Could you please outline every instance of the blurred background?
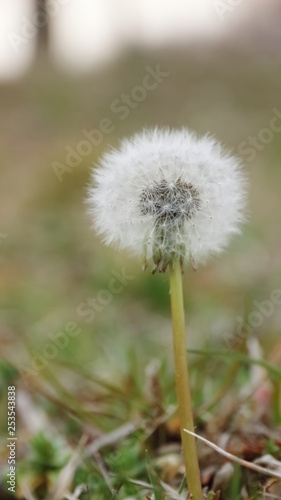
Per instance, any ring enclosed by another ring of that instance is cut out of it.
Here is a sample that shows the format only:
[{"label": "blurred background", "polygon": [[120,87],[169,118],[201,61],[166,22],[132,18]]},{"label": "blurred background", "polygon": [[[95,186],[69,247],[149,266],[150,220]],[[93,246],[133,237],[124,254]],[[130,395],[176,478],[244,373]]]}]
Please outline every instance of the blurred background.
[{"label": "blurred background", "polygon": [[[15,385],[17,390],[18,462],[23,465],[18,477],[18,497],[34,492],[40,498],[56,484],[53,478],[42,484],[43,465],[34,480],[35,469],[48,451],[52,468],[58,473],[65,462],[52,447],[49,437],[66,455],[76,448],[82,434],[87,436],[87,443],[129,422],[137,422],[154,414],[155,406],[163,413],[175,403],[171,343],[168,277],[142,273],[140,263],[119,252],[104,247],[90,228],[91,222],[86,214],[85,199],[91,168],[104,150],[144,127],[188,127],[202,134],[210,132],[243,160],[249,181],[249,216],[242,235],[233,241],[228,251],[196,272],[187,267],[184,277],[189,347],[202,350],[201,357],[192,356],[195,407],[202,408],[223,389],[223,380],[230,382],[225,391],[224,408],[232,408],[233,394],[237,395],[236,410],[245,409],[238,396],[252,390],[257,380],[266,389],[261,401],[252,397],[250,404],[251,412],[258,408],[271,429],[280,422],[280,380],[272,385],[267,372],[240,360],[224,364],[207,352],[217,349],[243,353],[279,365],[281,357],[281,300],[273,301],[274,290],[281,290],[281,189],[281,64],[281,3],[276,0],[0,0],[0,126],[1,184],[0,188],[1,346],[1,414],[5,415],[7,385]],[[222,412],[219,397],[214,403],[214,413],[200,414],[200,422],[208,422]],[[121,285],[118,292],[109,291],[113,275]],[[1,469],[6,470],[7,451],[5,446],[0,457]],[[76,484],[83,482],[83,468],[74,470]],[[6,422],[4,417],[1,433],[6,440]],[[158,396],[152,391],[153,381],[159,389]],[[262,310],[263,300],[274,304]]]}]

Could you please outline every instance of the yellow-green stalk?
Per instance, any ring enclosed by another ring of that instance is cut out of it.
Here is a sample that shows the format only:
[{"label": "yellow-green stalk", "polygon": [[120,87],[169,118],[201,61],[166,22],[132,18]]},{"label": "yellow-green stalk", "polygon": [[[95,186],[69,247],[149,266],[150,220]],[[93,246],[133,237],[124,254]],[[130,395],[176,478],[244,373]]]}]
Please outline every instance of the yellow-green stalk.
[{"label": "yellow-green stalk", "polygon": [[181,435],[182,441],[184,460],[186,471],[188,488],[192,496],[192,500],[202,500],[203,498],[195,437],[184,432],[183,429],[185,428],[194,432],[193,414],[187,355],[186,335],[185,334],[185,319],[183,299],[183,294],[181,264],[179,259],[175,259],[170,265],[170,290],[173,330],[174,359],[176,384]]}]

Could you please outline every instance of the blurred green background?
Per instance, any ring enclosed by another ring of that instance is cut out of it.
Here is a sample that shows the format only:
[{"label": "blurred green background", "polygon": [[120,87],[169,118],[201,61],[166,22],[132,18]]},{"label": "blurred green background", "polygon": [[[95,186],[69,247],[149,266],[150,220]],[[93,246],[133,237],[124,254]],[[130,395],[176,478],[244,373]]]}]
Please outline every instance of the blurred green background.
[{"label": "blurred green background", "polygon": [[[205,50],[189,53],[148,56],[137,54],[98,76],[82,79],[67,79],[45,67],[38,67],[22,81],[1,89],[1,221],[1,275],[3,318],[2,341],[21,340],[23,335],[37,347],[45,343],[47,332],[58,332],[69,321],[78,321],[83,331],[68,347],[72,352],[61,352],[62,358],[74,357],[78,363],[92,363],[96,352],[106,343],[112,354],[126,345],[144,345],[144,335],[149,332],[147,341],[162,351],[169,340],[169,304],[167,276],[150,276],[149,271],[142,273],[140,263],[117,251],[105,248],[92,231],[85,204],[86,191],[92,166],[107,147],[117,146],[120,140],[147,126],[188,127],[202,133],[211,132],[237,155],[240,143],[258,134],[262,128],[268,128],[280,98],[281,73],[276,64],[268,65],[267,70],[255,60],[220,49],[212,52]],[[241,236],[234,239],[228,251],[195,272],[187,267],[185,278],[187,319],[197,346],[206,339],[220,339],[222,334],[235,326],[236,317],[242,314],[249,301],[268,299],[272,290],[280,286],[280,165],[281,143],[280,133],[275,133],[270,144],[261,144],[263,151],[257,151],[255,161],[248,162],[249,155],[241,155],[248,176],[250,196],[248,220]],[[135,277],[89,325],[76,315],[78,305],[107,287],[113,269],[120,272],[123,267]],[[147,65],[154,68],[158,65],[169,74],[122,122],[111,110],[111,102],[141,84]],[[67,145],[76,151],[83,137],[82,130],[96,129],[104,117],[110,118],[115,126],[113,131],[69,172],[62,168],[61,183],[54,170],[54,161],[66,165]],[[265,319],[263,327],[277,334],[280,311],[276,310],[273,316]],[[162,325],[153,333],[155,322]]]}]

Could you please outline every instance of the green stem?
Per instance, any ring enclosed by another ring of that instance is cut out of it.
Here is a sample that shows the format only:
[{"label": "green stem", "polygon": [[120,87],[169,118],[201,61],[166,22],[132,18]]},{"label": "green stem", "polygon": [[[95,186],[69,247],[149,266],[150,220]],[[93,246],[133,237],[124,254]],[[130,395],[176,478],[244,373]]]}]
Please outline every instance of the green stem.
[{"label": "green stem", "polygon": [[195,437],[186,433],[183,429],[185,428],[194,432],[194,427],[192,411],[192,405],[187,358],[186,354],[187,350],[185,332],[185,321],[183,300],[182,279],[180,260],[175,259],[170,265],[170,289],[173,330],[174,356],[176,384],[178,400],[179,415],[183,450],[188,486],[190,492],[192,496],[192,500],[201,500],[203,498]]}]

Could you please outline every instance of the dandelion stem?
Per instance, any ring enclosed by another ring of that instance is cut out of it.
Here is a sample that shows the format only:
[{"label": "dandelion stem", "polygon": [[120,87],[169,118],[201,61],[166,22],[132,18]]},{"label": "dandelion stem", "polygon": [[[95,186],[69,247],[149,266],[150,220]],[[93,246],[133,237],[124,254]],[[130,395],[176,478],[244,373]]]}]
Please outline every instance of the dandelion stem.
[{"label": "dandelion stem", "polygon": [[196,440],[193,436],[184,432],[184,428],[193,432],[194,428],[188,366],[186,353],[187,351],[185,333],[185,321],[183,299],[181,264],[179,259],[175,259],[170,265],[170,289],[173,331],[174,354],[175,372],[178,401],[180,425],[183,450],[188,486],[190,492],[192,496],[192,500],[202,500],[203,497],[197,453]]}]

